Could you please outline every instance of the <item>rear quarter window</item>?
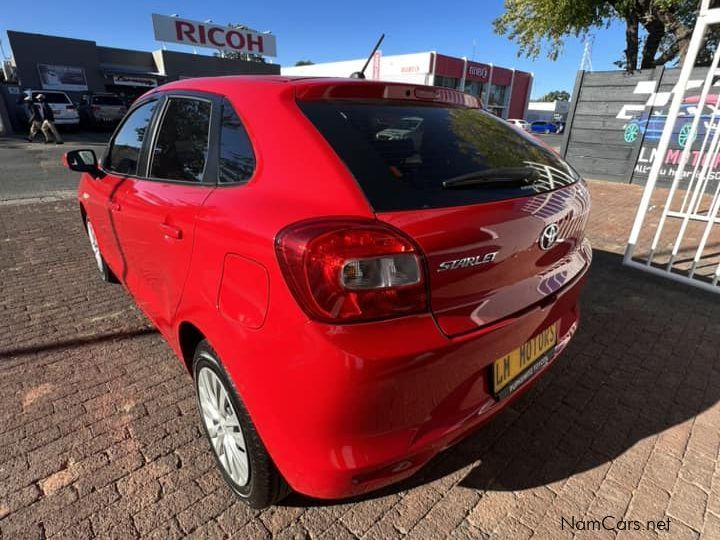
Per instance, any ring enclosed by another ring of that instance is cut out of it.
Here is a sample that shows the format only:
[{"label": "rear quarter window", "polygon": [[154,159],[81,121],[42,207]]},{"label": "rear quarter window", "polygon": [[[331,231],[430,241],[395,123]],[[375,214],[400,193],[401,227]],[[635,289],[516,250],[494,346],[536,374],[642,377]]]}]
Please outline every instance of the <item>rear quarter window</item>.
[{"label": "rear quarter window", "polygon": [[[580,177],[561,158],[534,139],[488,113],[475,109],[431,105],[309,101],[299,103],[299,107],[316,127],[348,168],[376,211],[408,210],[466,205],[532,195],[564,187],[577,181]],[[528,187],[485,187],[481,189],[444,189],[443,181],[495,168],[532,168],[539,180]]]},{"label": "rear quarter window", "polygon": [[45,101],[50,104],[68,104],[72,102],[67,95],[62,93],[47,92],[38,92],[33,94],[33,96],[36,100],[38,95],[43,94],[45,97]]}]

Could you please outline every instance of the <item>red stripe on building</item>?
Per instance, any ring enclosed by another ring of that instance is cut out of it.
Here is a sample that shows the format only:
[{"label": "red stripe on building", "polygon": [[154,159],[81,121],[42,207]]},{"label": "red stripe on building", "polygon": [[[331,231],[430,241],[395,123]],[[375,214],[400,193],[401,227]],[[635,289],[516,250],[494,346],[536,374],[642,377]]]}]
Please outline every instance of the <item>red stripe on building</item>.
[{"label": "red stripe on building", "polygon": [[492,85],[508,86],[512,85],[511,84],[513,75],[513,71],[511,70],[495,66],[492,72]]},{"label": "red stripe on building", "polygon": [[435,75],[438,75],[447,77],[451,77],[459,79],[463,77],[464,61],[461,59],[443,55],[441,54],[436,54]]},{"label": "red stripe on building", "polygon": [[526,111],[532,78],[531,74],[524,72],[516,71],[514,83],[508,113],[508,118],[517,119],[523,119],[525,115]]}]

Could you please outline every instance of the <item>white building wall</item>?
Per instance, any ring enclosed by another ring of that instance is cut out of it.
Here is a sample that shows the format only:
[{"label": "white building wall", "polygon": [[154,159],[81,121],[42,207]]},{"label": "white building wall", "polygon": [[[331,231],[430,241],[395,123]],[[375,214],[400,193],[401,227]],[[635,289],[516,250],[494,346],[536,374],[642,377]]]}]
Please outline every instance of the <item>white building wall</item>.
[{"label": "white building wall", "polygon": [[[386,56],[381,56],[379,75],[380,80],[395,82],[404,82],[418,84],[432,84],[433,78],[431,71],[432,52],[410,54]],[[314,76],[347,78],[354,72],[360,71],[367,59],[358,59],[347,61],[322,63],[306,66],[281,67],[281,74],[289,76]],[[367,79],[373,79],[373,58],[364,73]]]},{"label": "white building wall", "polygon": [[569,103],[565,101],[556,101],[554,102],[530,102],[528,108],[527,114],[525,119],[529,122],[541,121],[550,122],[555,121],[555,115],[557,114],[561,116],[563,121],[565,121],[569,112]]}]

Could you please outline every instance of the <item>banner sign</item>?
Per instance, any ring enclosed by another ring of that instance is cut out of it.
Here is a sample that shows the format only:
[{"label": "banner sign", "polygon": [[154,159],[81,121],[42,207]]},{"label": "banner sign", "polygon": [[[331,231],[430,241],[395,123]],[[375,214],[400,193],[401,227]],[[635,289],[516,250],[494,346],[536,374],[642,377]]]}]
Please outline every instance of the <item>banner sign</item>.
[{"label": "banner sign", "polygon": [[88,89],[85,73],[83,68],[75,66],[69,66],[42,64],[37,65],[42,88],[48,90],[75,91],[87,91]]},{"label": "banner sign", "polygon": [[273,57],[277,56],[275,35],[263,33],[252,30],[225,26],[156,14],[152,14],[153,25],[155,38],[159,41],[177,43],[190,46],[211,48],[224,51],[250,53]]},{"label": "banner sign", "polygon": [[154,78],[136,76],[120,75],[113,75],[113,84],[123,86],[130,86],[153,87],[157,87],[157,82]]},{"label": "banner sign", "polygon": [[[667,121],[669,105],[674,93],[682,91],[682,89],[675,87],[661,91],[655,81],[642,81],[637,83],[633,95],[648,95],[648,100],[644,105],[624,104],[615,118],[626,122],[623,127],[622,141],[629,146],[642,143],[634,170],[633,179],[646,178],[655,159],[663,159],[663,167],[660,172],[660,180],[670,180],[675,176],[682,152],[686,147],[690,145],[690,160],[685,172],[685,177],[691,176],[694,168],[712,160],[711,170],[720,165],[720,158],[704,151],[706,135],[712,134],[718,129],[720,97],[718,93],[717,85],[712,89],[700,114],[700,120],[695,138],[691,138],[691,128],[699,106],[699,93],[703,80],[690,80],[687,86],[689,95],[685,95],[672,135],[669,148],[665,156],[657,156],[657,147]],[[714,180],[718,174],[712,174]]]}]

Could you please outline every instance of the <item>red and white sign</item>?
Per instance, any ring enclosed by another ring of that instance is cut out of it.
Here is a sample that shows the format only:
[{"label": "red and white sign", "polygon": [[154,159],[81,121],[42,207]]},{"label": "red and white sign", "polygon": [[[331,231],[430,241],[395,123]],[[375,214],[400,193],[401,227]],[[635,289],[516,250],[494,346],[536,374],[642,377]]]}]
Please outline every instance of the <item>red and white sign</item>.
[{"label": "red and white sign", "polygon": [[382,55],[380,50],[378,50],[373,54],[372,69],[372,80],[380,80],[380,76],[381,62]]},{"label": "red and white sign", "polygon": [[488,82],[490,75],[490,66],[483,64],[468,62],[467,68],[466,79],[483,82]]},{"label": "red and white sign", "polygon": [[219,50],[249,53],[273,57],[277,56],[275,35],[262,33],[247,29],[242,29],[167,16],[156,14],[152,14],[154,32],[156,40],[166,42],[178,43],[195,47],[205,47]]}]

